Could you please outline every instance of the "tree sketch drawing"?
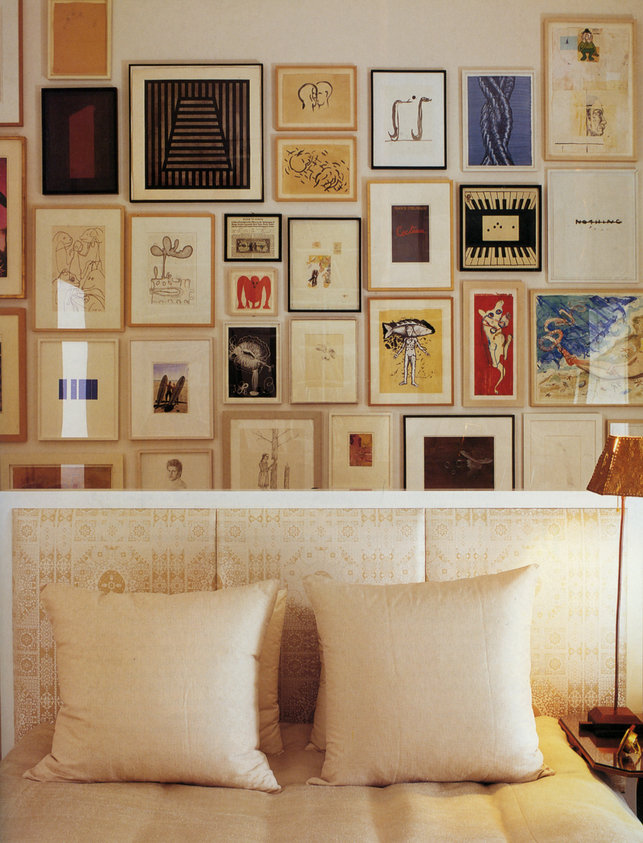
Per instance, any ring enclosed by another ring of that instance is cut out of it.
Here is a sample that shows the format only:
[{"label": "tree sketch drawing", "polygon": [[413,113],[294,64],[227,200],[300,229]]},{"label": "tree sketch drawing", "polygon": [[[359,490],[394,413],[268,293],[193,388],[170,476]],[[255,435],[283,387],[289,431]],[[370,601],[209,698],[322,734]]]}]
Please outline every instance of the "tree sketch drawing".
[{"label": "tree sketch drawing", "polygon": [[53,307],[56,312],[64,312],[105,311],[105,226],[84,227],[80,226],[68,226],[64,228],[55,228],[52,235],[52,268],[53,274],[52,285]]},{"label": "tree sketch drawing", "polygon": [[192,256],[194,250],[192,245],[186,244],[179,249],[179,238],[173,240],[165,234],[161,241],[161,245],[154,244],[150,247],[150,251],[153,256],[162,258],[160,273],[157,264],[153,268],[153,275],[150,279],[149,294],[151,304],[188,304],[192,302],[195,292],[192,288],[192,279],[188,278],[175,277],[167,268],[168,257],[180,260],[186,260]]},{"label": "tree sketch drawing", "polygon": [[[254,437],[261,443],[265,443],[269,447],[269,451],[262,451],[258,466],[257,488],[264,490],[281,488],[286,489],[290,488],[290,464],[286,461],[281,469],[279,464],[280,450],[291,441],[299,437],[299,432],[291,429],[281,430],[272,427],[271,429],[254,431]],[[280,488],[279,484],[280,476],[282,484]]]}]

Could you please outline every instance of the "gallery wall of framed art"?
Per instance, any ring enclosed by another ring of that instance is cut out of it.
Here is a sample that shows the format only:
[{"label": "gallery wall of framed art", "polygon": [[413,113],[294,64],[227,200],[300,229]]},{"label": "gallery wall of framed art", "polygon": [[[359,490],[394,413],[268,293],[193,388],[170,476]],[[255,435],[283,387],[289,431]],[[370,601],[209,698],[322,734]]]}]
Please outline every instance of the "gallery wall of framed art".
[{"label": "gallery wall of framed art", "polygon": [[35,0],[5,0],[0,21],[0,488],[255,489],[581,489],[608,432],[639,434],[643,426],[643,177],[643,88],[638,48],[643,42],[641,0],[570,0],[556,12],[542,0],[524,0],[510,15],[505,0],[426,0],[423,15],[411,0],[382,0],[375,15],[369,0],[328,0],[319,18],[300,14],[294,0],[248,1],[243,15],[202,1],[136,0]]}]

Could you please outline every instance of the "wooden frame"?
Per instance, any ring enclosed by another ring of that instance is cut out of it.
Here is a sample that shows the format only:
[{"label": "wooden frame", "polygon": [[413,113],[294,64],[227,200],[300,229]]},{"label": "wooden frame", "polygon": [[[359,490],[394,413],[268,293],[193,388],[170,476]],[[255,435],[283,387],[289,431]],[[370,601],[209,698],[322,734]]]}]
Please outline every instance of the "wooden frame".
[{"label": "wooden frame", "polygon": [[506,168],[511,171],[518,170],[531,170],[535,168],[535,75],[533,70],[506,68],[463,69],[461,73],[462,121],[462,170],[484,171],[496,168]]},{"label": "wooden frame", "polygon": [[134,326],[152,325],[167,327],[213,326],[214,322],[214,217],[209,214],[135,214],[128,216],[129,245],[128,258],[128,324]]},{"label": "wooden frame", "polygon": [[280,335],[280,325],[276,323],[259,323],[253,321],[251,325],[247,325],[242,322],[224,324],[224,353],[227,362],[224,381],[224,402],[229,403],[256,403],[260,404],[273,403],[281,403],[282,373]]},{"label": "wooden frame", "polygon": [[461,308],[462,312],[462,379],[463,383],[462,402],[464,407],[487,406],[509,407],[522,405],[524,400],[523,350],[526,346],[526,300],[523,283],[519,282],[485,282],[463,281],[462,286]]},{"label": "wooden frame", "polygon": [[543,157],[548,160],[567,161],[623,161],[636,159],[635,116],[636,93],[635,88],[635,23],[631,17],[589,15],[544,17],[542,35],[544,79],[543,93],[544,136]]},{"label": "wooden frame", "polygon": [[290,403],[357,403],[357,320],[338,319],[316,320],[297,319],[290,322]]},{"label": "wooden frame", "polygon": [[542,190],[540,185],[513,184],[509,185],[466,184],[460,186],[460,270],[465,271],[540,271],[542,246],[541,221],[542,217],[541,198]]},{"label": "wooden frame", "polygon": [[254,262],[261,261],[282,261],[282,214],[239,214],[225,213],[224,218],[224,261],[231,261]]},{"label": "wooden frame", "polygon": [[122,207],[110,206],[74,206],[70,207],[35,207],[34,212],[35,249],[34,254],[34,330],[69,330],[102,331],[123,329],[123,242],[124,212]]},{"label": "wooden frame", "polygon": [[359,312],[361,308],[361,218],[333,217],[315,218],[291,217],[288,221],[288,254],[289,264],[288,287],[288,310],[292,312],[312,311],[325,312]]},{"label": "wooden frame", "polygon": [[27,393],[26,370],[26,311],[21,308],[0,308],[0,442],[21,442],[27,440]]},{"label": "wooden frame", "polygon": [[374,69],[370,71],[371,93],[371,168],[378,169],[446,169],[447,160],[446,79],[446,70],[386,70]]},{"label": "wooden frame", "polygon": [[276,131],[355,131],[357,127],[357,68],[353,65],[315,65],[276,65],[274,74],[275,104],[274,122]]},{"label": "wooden frame", "polygon": [[357,146],[355,137],[341,136],[310,136],[276,136],[274,141],[275,163],[275,197],[277,201],[357,201]]},{"label": "wooden frame", "polygon": [[213,455],[211,450],[171,449],[167,448],[162,450],[140,450],[137,455],[137,489],[147,489],[181,491],[186,489],[201,490],[213,488]]},{"label": "wooden frame", "polygon": [[5,204],[0,206],[0,298],[23,298],[25,294],[25,237],[26,221],[25,217],[26,175],[26,140],[21,137],[1,137],[0,142],[0,192],[5,198]]},{"label": "wooden frame", "polygon": [[253,317],[263,317],[277,314],[278,288],[278,268],[260,265],[258,266],[237,266],[228,269],[228,311],[232,316]]},{"label": "wooden frame", "polygon": [[117,440],[119,436],[118,428],[119,416],[119,390],[118,341],[110,339],[90,340],[65,340],[42,338],[38,340],[38,439],[43,440]]},{"label": "wooden frame", "polygon": [[451,298],[409,298],[405,299],[370,299],[369,304],[369,404],[407,405],[453,405],[453,318]]},{"label": "wooden frame", "polygon": [[531,403],[535,406],[571,406],[600,405],[643,406],[643,356],[640,349],[643,338],[643,294],[632,291],[556,291],[532,290],[530,309],[531,379]]},{"label": "wooden frame", "polygon": [[404,488],[415,490],[512,490],[514,486],[514,415],[472,416],[449,415],[445,416],[407,416],[403,417],[404,431]]},{"label": "wooden frame", "polygon": [[603,446],[603,419],[600,413],[540,413],[523,415],[523,488],[527,490],[548,491],[581,491],[586,489]]},{"label": "wooden frame", "polygon": [[391,488],[391,416],[387,414],[368,413],[342,414],[331,413],[329,419],[329,485],[330,489],[375,490]]},{"label": "wooden frame", "polygon": [[212,339],[196,339],[192,340],[164,340],[158,341],[130,340],[130,439],[211,439],[213,435],[212,352]]},{"label": "wooden frame", "polygon": [[2,8],[2,25],[0,29],[0,79],[2,79],[2,101],[0,105],[0,126],[23,126],[23,0],[4,0]]},{"label": "wooden frame", "polygon": [[112,39],[111,32],[112,4],[111,0],[48,0],[48,64],[47,75],[49,79],[109,79],[111,75],[111,57]]},{"label": "wooden frame", "polygon": [[368,289],[375,292],[389,291],[450,290],[453,284],[452,244],[453,240],[452,181],[445,179],[427,180],[377,180],[367,182],[368,225]]},{"label": "wooden frame", "polygon": [[[130,201],[263,201],[263,64],[130,65]],[[208,119],[209,143],[200,158],[186,166],[182,158],[185,141],[197,137],[197,119]]]},{"label": "wooden frame", "polygon": [[119,192],[118,175],[118,92],[116,87],[86,87],[66,88],[42,88],[41,95],[42,119],[42,191],[44,195],[75,194],[114,194]]},{"label": "wooden frame", "polygon": [[87,452],[83,450],[61,451],[57,449],[53,452],[45,453],[24,453],[21,449],[0,459],[0,488],[10,490],[50,489],[55,490],[80,489],[124,489],[123,476],[123,455],[106,452]]},{"label": "wooden frame", "polygon": [[264,490],[279,489],[315,489],[321,487],[321,434],[322,414],[318,412],[299,412],[261,414],[255,413],[223,413],[223,438],[226,457],[224,464],[224,488]]},{"label": "wooden frame", "polygon": [[550,169],[547,174],[549,267],[548,280],[552,283],[576,283],[583,285],[594,283],[634,284],[638,282],[637,171],[633,169],[570,170],[564,169]]}]

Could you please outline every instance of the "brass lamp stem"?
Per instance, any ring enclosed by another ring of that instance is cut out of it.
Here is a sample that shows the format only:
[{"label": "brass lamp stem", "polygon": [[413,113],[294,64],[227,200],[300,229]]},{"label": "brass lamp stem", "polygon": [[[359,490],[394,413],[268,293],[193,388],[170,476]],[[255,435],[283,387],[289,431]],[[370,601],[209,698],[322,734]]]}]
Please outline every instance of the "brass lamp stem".
[{"label": "brass lamp stem", "polygon": [[620,523],[617,586],[616,618],[615,631],[615,680],[613,708],[615,715],[618,707],[619,679],[619,660],[620,638],[620,613],[622,584],[623,550],[623,544],[625,513],[625,497],[623,494],[620,498],[621,512]]}]

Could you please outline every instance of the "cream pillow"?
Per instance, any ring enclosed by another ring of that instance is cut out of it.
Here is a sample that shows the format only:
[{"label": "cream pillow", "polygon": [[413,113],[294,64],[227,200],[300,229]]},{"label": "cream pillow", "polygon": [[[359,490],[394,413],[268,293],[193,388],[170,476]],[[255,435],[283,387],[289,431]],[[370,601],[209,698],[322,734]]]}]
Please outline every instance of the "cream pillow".
[{"label": "cream pillow", "polygon": [[278,583],[268,581],[212,592],[195,592],[169,595],[141,593],[104,594],[61,584],[46,585],[40,599],[52,622],[57,651],[57,667],[63,704],[57,716],[51,753],[24,775],[37,781],[161,781],[248,788],[275,792],[279,787],[259,745],[258,664],[266,628],[275,603]]},{"label": "cream pillow", "polygon": [[279,674],[280,654],[287,596],[287,588],[278,591],[273,611],[264,637],[259,664],[258,684],[259,708],[260,749],[267,754],[278,754],[284,750],[279,722]]},{"label": "cream pillow", "polygon": [[361,585],[341,583],[317,576],[307,577],[304,584],[314,609],[323,652],[326,681],[326,755],[320,778],[311,783],[346,785],[382,785],[411,781],[458,781],[505,782],[531,780],[544,774],[531,703],[530,674],[530,632],[536,570],[532,567],[452,582],[431,582],[397,585]]}]

